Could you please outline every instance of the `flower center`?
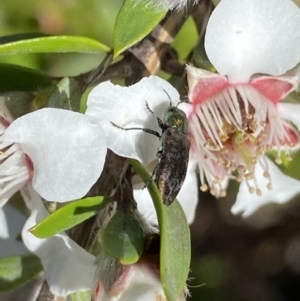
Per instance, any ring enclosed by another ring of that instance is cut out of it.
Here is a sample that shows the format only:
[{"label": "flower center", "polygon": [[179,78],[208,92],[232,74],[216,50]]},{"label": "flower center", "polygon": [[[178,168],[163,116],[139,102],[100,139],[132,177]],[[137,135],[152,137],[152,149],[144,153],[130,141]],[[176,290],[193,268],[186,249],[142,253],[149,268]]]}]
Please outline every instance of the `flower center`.
[{"label": "flower center", "polygon": [[189,120],[189,124],[192,143],[192,148],[198,158],[201,182],[201,190],[205,191],[208,187],[204,180],[204,175],[210,187],[210,190],[213,195],[225,196],[226,192],[223,188],[221,182],[226,177],[234,178],[239,182],[246,181],[249,187],[250,193],[256,192],[259,196],[261,192],[257,185],[254,174],[255,165],[259,164],[263,167],[264,175],[268,180],[267,188],[271,189],[271,182],[266,159],[262,156],[268,150],[274,149],[277,150],[277,155],[276,162],[281,163],[280,154],[283,148],[288,159],[290,159],[290,152],[287,150],[295,145],[292,136],[289,132],[289,127],[284,121],[279,118],[276,108],[276,105],[269,100],[250,85],[244,84],[229,86],[213,97],[199,104],[195,105],[193,112],[190,116]]}]

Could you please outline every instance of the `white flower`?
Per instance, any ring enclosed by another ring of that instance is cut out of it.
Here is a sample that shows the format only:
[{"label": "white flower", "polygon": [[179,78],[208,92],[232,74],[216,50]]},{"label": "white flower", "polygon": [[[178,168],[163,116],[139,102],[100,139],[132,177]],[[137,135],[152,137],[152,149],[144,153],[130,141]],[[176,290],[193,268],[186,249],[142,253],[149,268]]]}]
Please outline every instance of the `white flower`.
[{"label": "white flower", "polygon": [[88,290],[92,288],[95,271],[95,257],[87,252],[79,246],[64,233],[61,233],[47,239],[41,239],[37,238],[31,233],[27,231],[49,215],[40,197],[29,184],[22,191],[22,195],[27,205],[32,211],[22,230],[22,238],[25,245],[29,250],[37,255],[41,260],[44,270],[44,275],[50,290],[54,295],[61,296],[66,296],[72,292]]},{"label": "white flower", "polygon": [[1,207],[17,191],[30,182],[38,193],[45,199],[49,201],[63,202],[83,197],[100,176],[105,160],[106,150],[106,140],[105,135],[99,123],[91,123],[86,115],[66,110],[47,108],[36,111],[23,116],[13,121],[2,103],[0,107],[0,200]]},{"label": "white flower", "polygon": [[[105,134],[101,127],[101,119],[93,124],[86,115],[66,110],[47,108],[36,111],[23,116],[13,121],[4,104],[4,99],[1,99],[0,108],[0,148],[1,152],[0,171],[0,207],[2,207],[13,194],[20,189],[27,206],[31,211],[31,215],[25,224],[22,233],[23,241],[26,247],[40,257],[44,268],[44,274],[51,292],[57,295],[66,295],[74,291],[91,289],[95,270],[93,255],[89,254],[63,233],[47,239],[39,239],[27,231],[48,215],[43,203],[41,197],[49,201],[64,202],[83,197],[100,176],[104,165],[107,148]],[[8,235],[4,216],[0,216],[1,233],[3,237]]]},{"label": "white flower", "polygon": [[[239,182],[243,182],[251,193],[261,195],[265,185],[269,190],[277,184],[271,172],[269,164],[264,155],[266,151],[273,149],[278,153],[276,160],[279,164],[282,151],[290,159],[290,152],[299,142],[298,132],[294,128],[290,121],[296,124],[299,129],[300,122],[290,114],[300,116],[300,105],[287,105],[279,102],[298,87],[299,80],[298,76],[279,75],[294,67],[300,60],[300,10],[291,0],[222,0],[213,12],[208,23],[205,39],[205,47],[208,57],[220,74],[216,74],[189,66],[187,68],[189,88],[189,98],[191,105],[187,108],[191,138],[191,148],[198,162],[203,191],[210,187],[211,194],[220,195],[226,195],[224,183],[228,177],[233,177]],[[258,181],[258,177],[255,173],[256,164],[261,167],[256,169],[262,174],[265,181]],[[253,76],[259,73],[269,74],[270,76]]]},{"label": "white flower", "polygon": [[[120,156],[138,160],[145,166],[157,159],[156,156],[160,143],[158,137],[144,132],[141,130],[135,130],[125,131],[112,125],[112,123],[124,128],[147,128],[162,133],[158,125],[157,117],[163,119],[164,110],[169,107],[171,98],[173,106],[179,102],[179,94],[168,82],[156,76],[150,76],[129,87],[123,87],[115,85],[109,82],[102,83],[93,89],[88,97],[86,116],[95,121],[101,119],[102,121],[101,125],[107,135],[107,147]],[[191,161],[184,186],[178,198],[185,211],[189,222],[193,221],[198,198],[196,188],[197,183],[194,168],[195,164]],[[135,189],[134,194],[140,210],[149,223],[157,224],[156,216],[152,202],[147,190],[142,190],[140,185],[140,190]],[[153,115],[147,107],[147,104],[154,113]]]}]

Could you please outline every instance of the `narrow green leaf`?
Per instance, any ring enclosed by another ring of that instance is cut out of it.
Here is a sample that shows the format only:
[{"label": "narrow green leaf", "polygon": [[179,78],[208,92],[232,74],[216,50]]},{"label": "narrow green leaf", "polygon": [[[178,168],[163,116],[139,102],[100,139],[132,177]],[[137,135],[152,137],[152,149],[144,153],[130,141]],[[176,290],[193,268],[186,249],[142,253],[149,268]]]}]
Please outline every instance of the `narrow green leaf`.
[{"label": "narrow green leaf", "polygon": [[160,242],[161,246],[160,255],[160,274],[165,293],[168,301],[176,301],[183,290],[188,277],[191,255],[190,233],[189,228],[185,214],[179,202],[176,200],[169,206],[163,205],[163,202],[158,190],[148,171],[136,160],[130,159],[130,162],[136,171],[147,185],[150,194],[154,203],[158,218],[160,233]]},{"label": "narrow green leaf", "polygon": [[117,17],[114,30],[114,55],[115,57],[131,46],[135,44],[149,34],[154,27],[163,19],[166,14],[168,10],[164,9],[159,9],[151,3],[146,3],[142,1],[138,2],[134,0],[126,0],[123,5]]},{"label": "narrow green leaf", "polygon": [[10,64],[0,63],[0,92],[19,91],[35,91],[40,90],[47,87],[51,85],[52,81],[51,78],[33,69],[28,68]]},{"label": "narrow green leaf", "polygon": [[102,246],[104,251],[111,257],[119,259],[122,264],[125,265],[133,264],[138,261],[143,251],[144,244],[144,240],[143,231],[140,224],[139,220],[137,219],[132,211],[117,210],[115,214],[109,222],[102,234]]},{"label": "narrow green leaf", "polygon": [[177,200],[169,208],[163,205],[161,221],[159,218],[161,235],[161,246],[160,261],[161,263],[160,270],[162,282],[164,286],[164,290],[168,301],[176,301],[183,290],[188,277],[191,257],[190,234],[189,228],[185,214],[179,202]]},{"label": "narrow green leaf", "polygon": [[102,197],[92,197],[72,202],[54,212],[35,226],[30,229],[31,233],[40,238],[47,238],[52,236],[56,234],[69,229],[79,224],[85,220],[93,216],[100,210],[106,206],[109,202],[109,200]]},{"label": "narrow green leaf", "polygon": [[26,282],[34,277],[43,270],[42,266],[39,258],[33,255],[28,255],[26,256],[16,256],[1,258],[0,261],[0,291],[5,291],[10,290]]},{"label": "narrow green leaf", "polygon": [[6,43],[0,45],[0,54],[5,55],[19,54],[38,53],[72,53],[76,52],[83,53],[99,53],[111,51],[109,47],[95,40],[89,38],[77,36],[42,36],[44,37],[39,37],[22,40],[14,41]]},{"label": "narrow green leaf", "polygon": [[67,77],[65,77],[52,89],[48,96],[47,106],[49,107],[65,109],[72,110],[78,112],[79,112],[80,108],[81,94],[78,82],[73,78]]}]

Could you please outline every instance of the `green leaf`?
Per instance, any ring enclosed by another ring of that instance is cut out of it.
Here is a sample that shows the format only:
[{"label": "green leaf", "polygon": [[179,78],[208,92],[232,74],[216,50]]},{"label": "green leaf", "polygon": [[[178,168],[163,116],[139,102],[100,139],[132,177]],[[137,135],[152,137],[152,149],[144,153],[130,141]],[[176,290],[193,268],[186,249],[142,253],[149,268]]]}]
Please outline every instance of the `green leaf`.
[{"label": "green leaf", "polygon": [[39,258],[33,255],[28,255],[26,256],[16,256],[1,258],[0,261],[0,291],[5,291],[10,290],[26,282],[31,279],[35,276],[42,271],[43,267],[42,266]]},{"label": "green leaf", "polygon": [[147,170],[136,160],[130,159],[130,162],[136,171],[147,185],[150,194],[153,200],[157,214],[160,232],[160,242],[161,246],[160,255],[160,274],[165,293],[168,301],[176,301],[181,293],[182,293],[189,273],[191,254],[190,234],[189,227],[185,214],[179,202],[176,200],[169,206],[163,205],[163,201],[155,184]]},{"label": "green leaf", "polygon": [[81,93],[78,82],[73,78],[67,77],[65,77],[52,89],[48,96],[47,105],[49,107],[65,109],[72,110],[78,112],[79,112],[80,109]]},{"label": "green leaf", "polygon": [[167,207],[161,201],[159,206],[155,206],[157,211],[161,238],[160,263],[160,270],[161,278],[166,296],[168,301],[176,301],[181,293],[182,293],[188,277],[191,258],[190,234],[189,227],[185,214],[179,202],[176,200],[171,206]]},{"label": "green leaf", "polygon": [[104,208],[109,202],[109,200],[102,197],[91,197],[88,198],[72,202],[59,209],[40,222],[35,226],[30,229],[32,234],[39,238],[47,238],[64,231],[69,229],[79,224],[85,220],[95,215],[100,210]]},{"label": "green leaf", "polygon": [[126,0],[118,14],[115,25],[114,32],[114,55],[115,57],[131,46],[135,44],[149,34],[154,27],[163,19],[166,14],[168,10],[166,9],[159,9],[151,3],[146,3],[142,1],[138,2],[135,0]]},{"label": "green leaf", "polygon": [[109,222],[106,227],[102,233],[102,246],[104,251],[111,257],[119,259],[123,265],[128,265],[133,264],[138,261],[143,251],[144,243],[144,238],[142,229],[139,221],[136,217],[132,211],[117,210],[115,214]]},{"label": "green leaf", "polygon": [[0,92],[19,91],[35,91],[40,90],[47,87],[51,85],[52,82],[51,78],[33,69],[28,68],[10,64],[0,63]]},{"label": "green leaf", "polygon": [[204,34],[202,38],[202,40],[201,38],[193,51],[193,57],[194,63],[196,66],[197,67],[215,73],[216,71],[215,67],[212,65],[207,56],[204,45]]},{"label": "green leaf", "polygon": [[43,36],[41,37],[32,38],[21,40],[8,42],[0,45],[0,54],[5,55],[19,54],[38,53],[72,53],[76,52],[83,53],[96,53],[109,52],[111,48],[95,40],[89,38],[77,36]]}]

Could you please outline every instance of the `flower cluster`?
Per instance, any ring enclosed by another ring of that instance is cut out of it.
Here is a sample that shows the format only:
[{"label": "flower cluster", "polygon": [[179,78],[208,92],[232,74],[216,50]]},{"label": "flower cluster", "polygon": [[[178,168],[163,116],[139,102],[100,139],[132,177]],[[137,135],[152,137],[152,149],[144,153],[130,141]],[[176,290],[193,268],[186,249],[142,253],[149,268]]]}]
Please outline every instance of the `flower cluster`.
[{"label": "flower cluster", "polygon": [[[31,215],[25,224],[22,233],[23,242],[29,250],[39,256],[43,265],[47,282],[52,293],[64,296],[78,290],[86,290],[92,288],[95,271],[95,258],[80,247],[64,233],[56,235],[48,239],[38,239],[27,230],[49,215],[40,197],[48,201],[65,202],[83,197],[99,177],[103,169],[107,148],[122,156],[136,159],[147,165],[155,160],[159,142],[158,138],[146,135],[138,131],[126,132],[112,126],[111,122],[123,126],[147,127],[159,130],[156,117],[148,111],[145,101],[160,118],[169,103],[168,94],[176,103],[180,102],[178,92],[167,82],[156,76],[151,76],[128,88],[114,85],[110,82],[105,82],[94,88],[89,96],[85,114],[76,113],[71,111],[51,108],[44,108],[13,120],[5,108],[5,99],[2,99],[1,122],[2,129],[1,138],[1,176],[3,180],[0,192],[2,196],[1,208],[15,192],[20,190]],[[188,177],[179,196],[189,222],[193,222],[197,201],[196,174],[189,168]],[[157,225],[156,213],[150,196],[146,190],[142,190],[142,186],[138,184],[134,191],[139,211],[150,225]],[[2,237],[8,237],[6,223],[2,211],[0,210]],[[159,284],[158,278],[152,278]],[[161,286],[160,293],[164,295]],[[191,184],[194,188],[190,189]]]},{"label": "flower cluster", "polygon": [[[299,79],[297,72],[287,74],[300,60],[300,18],[300,10],[289,0],[222,0],[209,19],[205,40],[205,47],[208,57],[220,74],[212,73],[188,65],[189,104],[178,104],[188,116],[191,145],[190,159],[186,180],[178,196],[190,224],[194,218],[198,195],[196,168],[200,170],[201,190],[209,189],[213,195],[225,195],[228,179],[233,178],[242,183],[232,212],[248,215],[269,201],[283,203],[300,191],[298,181],[283,175],[279,170],[264,154],[271,149],[277,152],[276,162],[280,163],[282,153],[290,160],[292,151],[299,143],[299,136],[296,127],[300,130],[299,105],[281,102],[291,91],[298,89]],[[47,216],[42,200],[60,202],[65,202],[83,197],[97,180],[103,169],[107,148],[120,156],[136,159],[147,166],[155,161],[159,143],[158,138],[141,131],[122,131],[111,123],[127,128],[148,128],[160,132],[157,117],[162,118],[171,98],[173,106],[180,102],[178,92],[167,82],[156,76],[151,76],[130,87],[121,87],[105,81],[93,89],[89,95],[85,114],[58,109],[44,108],[13,120],[5,106],[5,97],[0,99],[0,236],[8,237],[7,228],[2,208],[8,200],[16,191],[20,190],[31,213],[22,231],[23,240],[28,249],[37,254],[41,259],[50,289],[55,295],[66,295],[77,290],[91,289],[95,271],[94,258],[64,234],[57,235],[49,239],[37,239],[27,230]],[[157,274],[147,263],[123,269],[120,277],[112,287],[119,292],[96,291],[98,300],[111,300],[115,295],[122,296],[112,300],[132,300],[134,294],[147,284],[149,289],[140,300],[154,300],[156,287],[160,300],[165,297]],[[157,225],[157,219],[153,204],[147,191],[136,185],[134,194],[139,210],[150,225]],[[170,8],[183,6],[187,1],[161,1]],[[251,203],[244,194],[254,193]],[[134,289],[125,292],[127,285]],[[147,105],[154,113],[150,113]]]}]

